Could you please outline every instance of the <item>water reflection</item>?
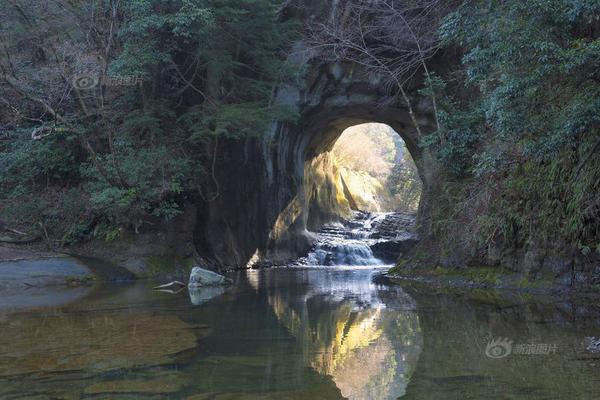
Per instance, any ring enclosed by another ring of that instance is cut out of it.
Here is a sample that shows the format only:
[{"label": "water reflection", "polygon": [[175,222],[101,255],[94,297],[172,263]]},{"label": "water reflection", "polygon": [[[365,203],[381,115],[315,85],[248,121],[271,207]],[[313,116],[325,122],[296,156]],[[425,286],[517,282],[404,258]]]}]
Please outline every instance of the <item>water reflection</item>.
[{"label": "water reflection", "polygon": [[[173,294],[152,292],[152,284],[87,288],[85,293],[57,291],[57,299],[73,299],[61,305],[31,309],[28,302],[0,318],[0,399],[77,399],[81,398],[218,400],[233,399],[445,399],[600,399],[600,362],[597,354],[586,350],[590,343],[584,338],[600,336],[600,311],[594,303],[577,303],[554,299],[497,296],[489,292],[461,294],[439,292],[431,288],[388,289],[371,284],[371,270],[317,269],[278,269],[237,273],[235,285],[223,291],[216,288]],[[516,343],[538,342],[556,344],[556,353],[540,356],[513,355],[497,360],[485,356],[486,341],[491,337],[508,337]]]},{"label": "water reflection", "polygon": [[193,305],[199,305],[203,304],[216,297],[221,295],[225,292],[225,288],[218,286],[212,287],[206,287],[202,288],[194,287],[189,287],[188,290],[190,301]]},{"label": "water reflection", "polygon": [[[433,295],[422,288],[416,288],[410,291],[418,304],[420,323],[424,333],[424,343],[418,366],[410,381],[404,399],[433,400],[461,400],[466,398],[481,399],[570,399],[591,400],[600,398],[600,364],[598,356],[586,350],[585,338],[600,330],[600,310],[597,303],[588,301],[574,302],[566,298],[543,297],[532,298],[526,294],[497,293],[485,291],[463,294],[438,292]],[[493,338],[507,338],[515,343],[511,353],[502,358],[495,359],[486,355],[486,346]],[[557,350],[544,354],[519,354],[517,344],[549,344]]]},{"label": "water reflection", "polygon": [[[0,398],[77,398],[84,393],[92,393],[105,383],[103,377],[114,375],[126,376],[127,372],[140,367],[171,365],[182,352],[190,351],[196,348],[198,338],[208,335],[211,331],[207,326],[191,324],[167,312],[156,313],[151,306],[153,293],[143,286],[118,286],[94,289],[91,294],[67,305],[42,309],[35,312],[16,311],[0,324]],[[56,289],[60,299],[64,298],[64,289]],[[137,304],[128,303],[132,299],[138,299]],[[145,299],[141,304],[139,298]]]},{"label": "water reflection", "polygon": [[[291,277],[282,274],[258,273],[258,277],[250,278],[260,286],[268,287],[268,301],[277,317],[300,343],[305,363],[319,373],[331,377],[343,397],[350,399],[395,399],[404,395],[406,386],[415,367],[421,350],[422,337],[414,301],[398,287],[391,296],[381,296],[382,290],[372,284],[370,278],[372,271],[359,269],[343,271],[337,270],[310,270],[298,271]],[[385,299],[394,298],[394,303],[386,304]]]}]

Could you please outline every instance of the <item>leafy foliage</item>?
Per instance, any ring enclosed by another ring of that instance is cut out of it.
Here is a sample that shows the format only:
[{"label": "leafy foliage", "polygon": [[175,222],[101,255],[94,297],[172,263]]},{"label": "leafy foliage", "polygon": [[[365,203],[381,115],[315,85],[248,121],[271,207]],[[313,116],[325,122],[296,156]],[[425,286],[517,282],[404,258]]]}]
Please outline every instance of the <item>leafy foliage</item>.
[{"label": "leafy foliage", "polygon": [[[0,217],[24,229],[41,232],[43,236],[65,242],[96,237],[115,239],[123,228],[136,230],[151,219],[175,217],[190,197],[203,196],[213,198],[218,195],[213,171],[219,138],[245,138],[262,134],[273,119],[294,117],[294,110],[272,107],[272,93],[279,80],[292,78],[298,72],[287,67],[285,50],[296,31],[294,24],[278,20],[279,0],[150,0],[75,2],[60,0],[47,5],[13,3],[0,13],[0,32],[7,40],[0,57],[0,86],[6,94],[2,100],[11,106],[0,111],[0,199],[4,205],[0,210]],[[91,76],[94,84],[84,90],[73,84],[72,76]],[[43,132],[41,140],[31,140],[31,131]],[[41,26],[32,27],[33,21],[40,21]]]},{"label": "leafy foliage", "polygon": [[440,30],[445,45],[456,45],[465,48],[463,60],[465,84],[469,90],[476,90],[479,95],[461,103],[446,95],[440,112],[443,128],[436,134],[430,135],[424,144],[435,149],[441,161],[456,175],[470,178],[467,192],[451,214],[472,221],[468,226],[472,240],[483,246],[497,240],[519,248],[531,241],[560,242],[571,245],[585,253],[600,247],[600,205],[596,195],[600,174],[600,162],[598,155],[600,144],[600,47],[598,14],[600,10],[600,3],[593,0],[576,1],[554,0],[541,2],[503,1],[474,1],[466,2],[446,18]]}]

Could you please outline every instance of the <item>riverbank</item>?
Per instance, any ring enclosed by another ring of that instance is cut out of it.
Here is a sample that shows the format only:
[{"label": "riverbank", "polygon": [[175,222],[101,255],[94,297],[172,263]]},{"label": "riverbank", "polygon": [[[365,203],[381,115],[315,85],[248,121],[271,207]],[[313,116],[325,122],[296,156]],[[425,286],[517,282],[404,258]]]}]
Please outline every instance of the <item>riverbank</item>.
[{"label": "riverbank", "polygon": [[39,245],[26,245],[6,244],[0,243],[0,263],[36,259],[42,259],[47,258],[60,257],[61,253],[50,251]]},{"label": "riverbank", "polygon": [[107,241],[97,239],[76,245],[54,248],[42,242],[32,243],[0,243],[0,289],[8,287],[19,287],[67,285],[71,286],[92,281],[104,282],[143,279],[172,280],[188,276],[191,269],[195,264],[191,242],[188,235],[179,235],[180,231],[155,230],[138,233],[124,232],[119,240]]},{"label": "riverbank", "polygon": [[541,295],[548,294],[563,296],[564,295],[573,295],[596,298],[600,297],[600,285],[581,286],[570,284],[563,284],[547,275],[546,277],[533,280],[528,278],[524,274],[501,268],[487,267],[443,268],[439,266],[432,268],[423,267],[419,268],[409,268],[403,267],[403,262],[399,262],[395,267],[391,268],[385,276],[391,283],[400,285],[404,282],[411,282],[428,285],[438,288],[444,288],[460,290],[481,289],[492,289],[522,292]]},{"label": "riverbank", "polygon": [[49,253],[42,256],[38,253],[20,253],[21,258],[6,260],[0,260],[0,290],[17,290],[35,287],[62,286],[81,286],[96,282],[131,281],[138,279],[137,275],[123,267],[104,260],[87,257],[78,257],[57,253]]}]

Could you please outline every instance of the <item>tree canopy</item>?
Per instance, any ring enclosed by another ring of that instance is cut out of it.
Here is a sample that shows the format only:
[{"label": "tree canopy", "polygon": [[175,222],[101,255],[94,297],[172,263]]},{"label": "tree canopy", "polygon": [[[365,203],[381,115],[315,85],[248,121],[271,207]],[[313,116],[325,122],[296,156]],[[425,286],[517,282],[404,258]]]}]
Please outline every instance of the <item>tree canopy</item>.
[{"label": "tree canopy", "polygon": [[281,21],[278,16],[280,0],[151,0],[75,2],[64,0],[41,3],[10,0],[0,12],[0,34],[3,39],[0,60],[3,108],[1,112],[3,139],[0,143],[0,193],[3,215],[18,224],[34,227],[63,242],[75,241],[94,236],[109,238],[118,237],[121,227],[137,229],[146,217],[156,216],[169,218],[179,213],[189,197],[199,196],[208,201],[220,195],[211,170],[219,153],[219,138],[243,139],[261,135],[272,120],[294,118],[294,110],[272,106],[272,97],[277,81],[294,78],[296,72],[286,65],[286,52],[297,30],[293,23]]}]

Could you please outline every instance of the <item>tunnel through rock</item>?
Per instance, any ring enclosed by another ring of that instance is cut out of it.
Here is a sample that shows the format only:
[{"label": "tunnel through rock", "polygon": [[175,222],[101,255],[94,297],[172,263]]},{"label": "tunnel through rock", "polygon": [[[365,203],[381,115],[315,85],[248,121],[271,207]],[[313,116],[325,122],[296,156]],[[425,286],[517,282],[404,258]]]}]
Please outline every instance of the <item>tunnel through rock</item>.
[{"label": "tunnel through rock", "polygon": [[[284,84],[279,87],[274,100],[276,104],[295,106],[298,110],[298,119],[293,121],[274,121],[268,130],[261,136],[221,143],[215,178],[219,181],[220,196],[212,202],[197,201],[198,217],[194,239],[195,248],[200,259],[213,269],[261,264],[283,264],[309,251],[316,237],[310,232],[327,222],[339,219],[340,210],[337,192],[329,179],[333,161],[331,151],[346,128],[367,123],[384,123],[399,134],[411,156],[422,184],[422,189],[416,221],[425,222],[429,208],[435,198],[431,192],[439,174],[436,164],[428,150],[419,146],[420,137],[414,126],[413,119],[417,120],[423,133],[434,131],[434,123],[431,102],[417,93],[420,84],[417,80],[407,91],[412,99],[412,114],[403,101],[390,94],[387,88],[367,73],[358,69],[353,64],[316,64],[311,67],[305,81],[300,84]],[[307,60],[296,60],[303,64]],[[427,225],[419,222],[419,227]]]},{"label": "tunnel through rock", "polygon": [[305,171],[304,190],[309,201],[307,222],[306,226],[314,241],[306,257],[301,257],[296,263],[319,266],[366,266],[394,262],[407,248],[407,244],[414,242],[414,216],[418,205],[421,189],[421,182],[415,165],[401,137],[388,125],[377,123],[366,123],[353,126],[344,130],[330,149],[326,149],[309,162]]},{"label": "tunnel through rock", "polygon": [[335,198],[339,205],[347,210],[371,212],[416,212],[421,190],[421,182],[415,164],[400,135],[387,125],[378,123],[367,123],[350,127],[343,131],[330,151],[331,165],[330,174],[336,189]]}]

